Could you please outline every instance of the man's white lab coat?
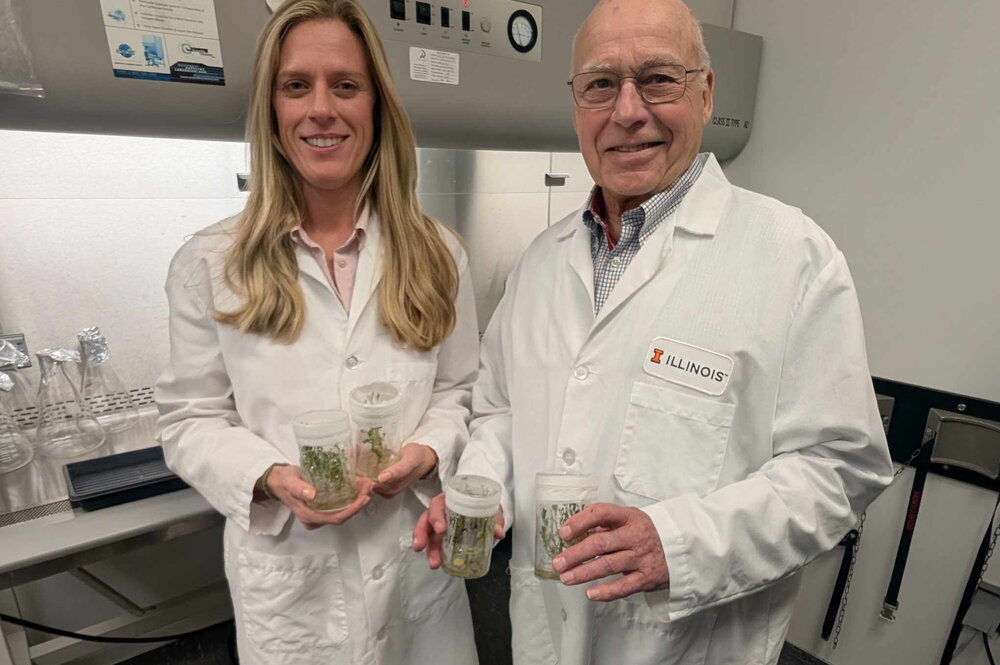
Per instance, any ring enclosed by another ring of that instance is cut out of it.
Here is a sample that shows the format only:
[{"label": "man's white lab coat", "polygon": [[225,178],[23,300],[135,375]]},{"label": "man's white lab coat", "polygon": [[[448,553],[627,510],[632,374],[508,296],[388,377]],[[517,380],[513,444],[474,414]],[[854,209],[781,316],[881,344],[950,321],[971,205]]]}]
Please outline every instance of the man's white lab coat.
[{"label": "man's white lab coat", "polygon": [[553,664],[555,655],[540,582],[533,574],[534,474],[541,471],[599,474],[601,500],[643,508],[657,528],[669,568],[671,588],[596,606],[593,663],[635,665],[775,663],[787,629],[797,587],[796,570],[836,545],[891,477],[892,468],[871,384],[856,293],[844,259],[831,240],[799,210],[729,184],[713,156],[679,208],[646,241],[598,314],[594,314],[591,238],[578,211],[545,231],[529,248],[508,281],[507,289],[483,341],[480,375],[473,392],[472,436],[458,471],[489,476],[504,483],[504,511],[514,526],[511,605],[515,665]]}]

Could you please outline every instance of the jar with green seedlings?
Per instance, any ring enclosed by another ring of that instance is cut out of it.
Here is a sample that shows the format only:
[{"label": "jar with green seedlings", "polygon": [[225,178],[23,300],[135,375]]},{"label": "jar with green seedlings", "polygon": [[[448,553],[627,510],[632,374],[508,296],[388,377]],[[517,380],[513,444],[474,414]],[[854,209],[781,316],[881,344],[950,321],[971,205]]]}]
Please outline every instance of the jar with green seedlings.
[{"label": "jar with green seedlings", "polygon": [[489,570],[494,539],[493,531],[500,502],[500,484],[485,477],[471,475],[459,475],[451,478],[445,485],[445,495],[447,527],[442,544],[442,568],[453,576],[469,579],[484,577]]},{"label": "jar with green seedlings", "polygon": [[400,419],[402,404],[401,390],[391,384],[383,382],[376,382],[353,389],[349,395],[349,409],[353,427],[353,442],[355,446],[356,468],[358,475],[376,480],[381,472],[399,459],[401,442]]},{"label": "jar with green seedlings", "polygon": [[595,475],[582,474],[537,473],[535,487],[536,511],[536,530],[534,566],[536,576],[545,579],[559,579],[559,575],[552,567],[552,560],[567,548],[580,542],[585,538],[586,534],[565,542],[559,535],[559,531],[564,522],[597,500],[597,479]]},{"label": "jar with green seedlings", "polygon": [[357,489],[351,442],[351,428],[348,413],[339,409],[303,412],[293,420],[292,426],[299,449],[300,464],[306,480],[315,488],[316,494],[313,500],[307,504],[310,509],[321,511],[331,511],[341,509],[352,503],[357,497]]}]

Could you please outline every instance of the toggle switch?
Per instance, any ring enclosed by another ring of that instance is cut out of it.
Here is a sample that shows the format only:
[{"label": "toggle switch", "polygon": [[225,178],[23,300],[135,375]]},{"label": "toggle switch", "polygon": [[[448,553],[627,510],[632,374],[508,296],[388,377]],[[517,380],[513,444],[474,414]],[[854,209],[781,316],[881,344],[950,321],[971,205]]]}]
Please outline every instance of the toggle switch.
[{"label": "toggle switch", "polygon": [[416,22],[427,25],[431,25],[431,8],[429,3],[423,2],[416,2]]},{"label": "toggle switch", "polygon": [[405,0],[390,0],[390,18],[396,20],[406,20],[405,4]]}]

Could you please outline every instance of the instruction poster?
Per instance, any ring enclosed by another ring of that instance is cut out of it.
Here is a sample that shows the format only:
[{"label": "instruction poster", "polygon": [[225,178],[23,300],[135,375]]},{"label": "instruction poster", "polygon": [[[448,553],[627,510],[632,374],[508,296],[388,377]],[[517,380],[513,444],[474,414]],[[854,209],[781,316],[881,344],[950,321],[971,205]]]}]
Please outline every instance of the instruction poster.
[{"label": "instruction poster", "polygon": [[114,74],[118,77],[221,85],[225,82],[214,0],[100,0]]}]

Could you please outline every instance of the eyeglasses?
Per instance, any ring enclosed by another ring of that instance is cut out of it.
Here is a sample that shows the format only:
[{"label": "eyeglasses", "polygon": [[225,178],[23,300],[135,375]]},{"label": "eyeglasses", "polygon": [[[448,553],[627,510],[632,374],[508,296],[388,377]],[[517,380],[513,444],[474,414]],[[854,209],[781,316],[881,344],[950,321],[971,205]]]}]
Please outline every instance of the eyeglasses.
[{"label": "eyeglasses", "polygon": [[644,101],[651,104],[659,104],[675,101],[684,95],[689,75],[702,72],[704,68],[686,70],[683,65],[676,65],[661,65],[644,69],[634,76],[621,76],[615,72],[607,71],[584,72],[573,76],[571,80],[567,82],[571,87],[575,103],[582,108],[593,109],[607,108],[615,104],[625,79],[633,79],[638,92]]}]

